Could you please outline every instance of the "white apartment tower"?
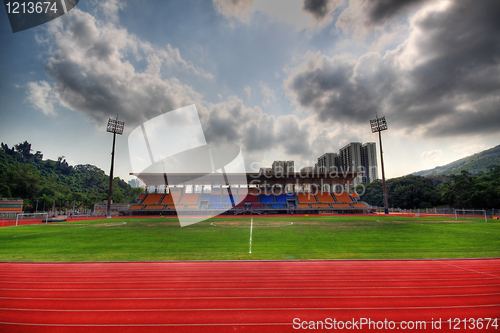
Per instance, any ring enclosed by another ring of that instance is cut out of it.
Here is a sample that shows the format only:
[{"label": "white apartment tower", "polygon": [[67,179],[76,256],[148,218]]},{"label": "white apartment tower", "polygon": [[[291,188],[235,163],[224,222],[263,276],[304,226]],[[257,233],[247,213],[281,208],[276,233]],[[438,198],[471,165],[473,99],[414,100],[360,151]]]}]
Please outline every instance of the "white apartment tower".
[{"label": "white apartment tower", "polygon": [[369,183],[379,178],[378,177],[378,168],[376,152],[376,144],[373,142],[367,142],[362,145],[361,150],[361,165],[363,166],[365,173],[362,178],[362,183]]},{"label": "white apartment tower", "polygon": [[280,173],[286,173],[286,174],[295,172],[294,171],[294,161],[274,161],[272,165],[272,172],[273,174]]},{"label": "white apartment tower", "polygon": [[364,171],[365,173],[357,177],[354,181],[354,185],[361,183],[369,183],[379,178],[378,177],[378,170],[376,152],[376,144],[373,142],[369,142],[362,144],[358,142],[351,142],[340,149],[338,154],[334,153],[326,153],[319,157],[315,168],[320,171],[333,171],[338,170],[339,172],[346,171]]},{"label": "white apartment tower", "polygon": [[340,170],[340,161],[339,154],[335,153],[326,153],[324,154],[318,158],[318,161],[316,165],[316,169],[321,172],[325,171],[327,172],[332,171],[336,171]]},{"label": "white apartment tower", "polygon": [[361,148],[362,144],[358,142],[351,142],[340,149],[339,153],[340,157],[340,164],[341,170],[346,171],[360,171],[359,168],[361,165]]}]

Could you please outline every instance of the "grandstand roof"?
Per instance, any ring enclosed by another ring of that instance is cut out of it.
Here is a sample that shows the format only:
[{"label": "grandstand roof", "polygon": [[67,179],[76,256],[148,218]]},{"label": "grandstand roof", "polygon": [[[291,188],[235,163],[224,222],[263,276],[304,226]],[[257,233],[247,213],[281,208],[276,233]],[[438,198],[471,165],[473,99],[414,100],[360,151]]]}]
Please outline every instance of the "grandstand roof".
[{"label": "grandstand roof", "polygon": [[236,184],[245,185],[240,183],[246,176],[247,184],[251,185],[300,184],[342,184],[351,183],[353,179],[363,172],[361,171],[351,171],[347,172],[311,172],[309,173],[299,172],[279,174],[271,175],[273,174],[249,173],[244,174],[234,173],[226,173],[224,178],[222,173],[202,174],[204,173],[183,173],[175,174],[169,173],[168,175],[161,173],[129,173],[139,178],[146,186],[175,185],[213,185],[218,186],[228,184],[234,185]]}]

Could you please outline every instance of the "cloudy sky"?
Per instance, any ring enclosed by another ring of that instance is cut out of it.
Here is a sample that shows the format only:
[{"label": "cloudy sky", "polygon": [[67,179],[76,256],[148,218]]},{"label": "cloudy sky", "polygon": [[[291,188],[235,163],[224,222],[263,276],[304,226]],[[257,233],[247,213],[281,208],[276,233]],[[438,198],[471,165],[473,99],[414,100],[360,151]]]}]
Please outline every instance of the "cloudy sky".
[{"label": "cloudy sky", "polygon": [[111,135],[105,132],[106,119],[117,115],[126,122],[126,133],[117,139],[116,175],[128,180],[131,171],[127,143],[129,132],[154,116],[195,103],[208,142],[226,141],[239,144],[247,167],[270,166],[274,160],[294,159],[296,167],[311,165],[325,152],[335,152],[351,141],[364,142],[377,140],[368,123],[376,114],[386,116],[390,130],[383,132],[386,176],[391,178],[434,167],[500,144],[500,0],[423,1],[417,0],[193,0],[186,1],[81,0],[75,9],[50,23],[13,34],[3,6],[0,15],[0,141],[12,145],[27,140],[47,158],[65,157],[70,164],[93,164],[109,172]]}]

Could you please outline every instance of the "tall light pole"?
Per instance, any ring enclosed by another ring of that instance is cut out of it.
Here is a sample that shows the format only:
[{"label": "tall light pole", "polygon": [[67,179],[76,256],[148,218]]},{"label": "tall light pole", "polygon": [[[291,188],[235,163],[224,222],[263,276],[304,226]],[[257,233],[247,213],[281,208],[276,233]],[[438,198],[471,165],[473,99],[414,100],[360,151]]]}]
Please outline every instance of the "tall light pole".
[{"label": "tall light pole", "polygon": [[372,133],[378,132],[379,136],[380,153],[382,173],[383,193],[384,198],[385,214],[388,214],[388,201],[386,187],[384,168],[383,155],[382,143],[381,138],[381,131],[386,130],[388,129],[385,117],[378,117],[378,115],[376,115],[376,119],[370,120],[371,127],[372,131]]},{"label": "tall light pole", "polygon": [[124,122],[118,121],[118,114],[116,119],[109,118],[107,126],[107,132],[113,133],[113,141],[111,157],[111,166],[109,180],[109,185],[107,205],[107,218],[111,218],[111,207],[112,185],[113,178],[114,162],[115,146],[116,134],[123,135],[124,126]]}]

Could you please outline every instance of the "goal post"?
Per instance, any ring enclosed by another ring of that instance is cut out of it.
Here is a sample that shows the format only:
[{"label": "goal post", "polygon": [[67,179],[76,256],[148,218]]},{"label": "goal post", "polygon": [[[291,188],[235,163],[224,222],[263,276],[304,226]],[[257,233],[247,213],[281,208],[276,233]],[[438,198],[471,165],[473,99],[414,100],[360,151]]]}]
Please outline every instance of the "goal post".
[{"label": "goal post", "polygon": [[[20,214],[16,214],[16,226],[18,226],[20,222],[23,224],[25,224],[48,223],[48,213],[18,213]],[[31,223],[25,223],[27,222],[33,222]]]},{"label": "goal post", "polygon": [[487,217],[486,210],[468,209],[458,209],[460,210],[455,210],[455,217],[457,221],[459,217],[460,218],[464,218],[468,217],[481,215],[482,217],[484,214],[485,222],[487,222]]}]

